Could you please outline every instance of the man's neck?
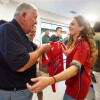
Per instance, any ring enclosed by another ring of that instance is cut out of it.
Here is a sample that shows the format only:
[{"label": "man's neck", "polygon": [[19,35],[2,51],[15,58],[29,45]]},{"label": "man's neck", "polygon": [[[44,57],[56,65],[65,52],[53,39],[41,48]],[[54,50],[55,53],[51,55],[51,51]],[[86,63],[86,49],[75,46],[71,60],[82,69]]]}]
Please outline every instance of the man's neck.
[{"label": "man's neck", "polygon": [[58,33],[55,33],[55,36],[59,37]]},{"label": "man's neck", "polygon": [[15,19],[24,31],[26,34],[28,33],[26,29],[24,24],[20,18],[16,19]]},{"label": "man's neck", "polygon": [[44,35],[49,36],[47,34]]}]

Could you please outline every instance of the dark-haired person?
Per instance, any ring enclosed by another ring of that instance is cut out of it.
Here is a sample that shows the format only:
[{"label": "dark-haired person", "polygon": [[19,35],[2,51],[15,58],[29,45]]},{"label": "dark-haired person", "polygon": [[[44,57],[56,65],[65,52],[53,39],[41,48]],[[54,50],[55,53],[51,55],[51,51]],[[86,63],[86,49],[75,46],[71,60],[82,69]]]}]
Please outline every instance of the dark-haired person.
[{"label": "dark-haired person", "polygon": [[61,81],[66,80],[66,87],[65,94],[63,100],[84,100],[87,95],[90,85],[91,80],[90,75],[90,59],[94,57],[96,49],[95,48],[95,44],[93,40],[93,37],[90,25],[86,19],[82,16],[77,16],[73,18],[69,26],[69,36],[70,34],[69,40],[67,44],[67,50],[65,50],[62,48],[64,53],[67,57],[66,64],[66,70],[52,77],[42,77],[36,78],[31,79],[32,82],[36,82],[36,84],[32,85],[27,84],[27,86],[31,92],[36,92],[40,91],[46,87],[47,86],[55,83]]},{"label": "dark-haired person", "polygon": [[0,25],[5,24],[3,23],[7,23],[7,21],[5,20],[0,20]]},{"label": "dark-haired person", "polygon": [[56,29],[56,33],[55,34],[51,36],[49,41],[53,41],[54,42],[60,41],[61,35],[62,37],[62,28],[61,27],[57,27]]},{"label": "dark-haired person", "polygon": [[98,53],[97,59],[93,67],[93,73],[96,80],[96,82],[93,82],[93,85],[95,93],[95,100],[100,100],[100,21],[98,22],[96,22],[93,27],[94,33],[95,33],[94,38],[96,44],[96,48]]}]

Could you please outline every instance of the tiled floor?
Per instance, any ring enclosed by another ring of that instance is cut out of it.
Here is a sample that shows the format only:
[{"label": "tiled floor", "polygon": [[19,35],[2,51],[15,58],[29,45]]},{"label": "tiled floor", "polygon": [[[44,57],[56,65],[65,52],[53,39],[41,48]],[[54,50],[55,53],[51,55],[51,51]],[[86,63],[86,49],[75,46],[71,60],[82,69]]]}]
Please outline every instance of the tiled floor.
[{"label": "tiled floor", "polygon": [[92,87],[90,87],[88,94],[85,100],[95,100],[95,96],[94,91]]}]

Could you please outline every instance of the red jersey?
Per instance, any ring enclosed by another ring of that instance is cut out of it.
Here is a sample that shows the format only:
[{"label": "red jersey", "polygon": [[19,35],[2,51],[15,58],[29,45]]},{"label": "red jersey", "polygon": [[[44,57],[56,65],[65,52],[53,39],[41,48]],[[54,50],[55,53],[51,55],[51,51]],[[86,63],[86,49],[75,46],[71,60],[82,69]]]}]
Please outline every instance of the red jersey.
[{"label": "red jersey", "polygon": [[[63,56],[62,49],[61,45],[63,45],[59,42],[48,42],[51,44],[51,48],[49,52],[43,54],[42,58],[42,62],[43,66],[44,67],[48,65],[48,68],[49,76],[53,76],[63,71],[64,70],[63,67]],[[53,92],[57,91],[55,89],[55,85],[52,85]]]},{"label": "red jersey", "polygon": [[69,51],[67,55],[66,66],[67,69],[69,67],[71,62],[73,61],[71,60],[76,60],[80,62],[81,62],[82,66],[81,67],[81,72],[69,79],[67,80],[66,81],[66,85],[67,85],[66,89],[66,93],[70,96],[75,99],[81,100],[85,100],[84,99],[86,96],[88,92],[90,85],[91,80],[90,75],[90,49],[89,44],[83,39],[81,39],[77,41],[74,45]]}]

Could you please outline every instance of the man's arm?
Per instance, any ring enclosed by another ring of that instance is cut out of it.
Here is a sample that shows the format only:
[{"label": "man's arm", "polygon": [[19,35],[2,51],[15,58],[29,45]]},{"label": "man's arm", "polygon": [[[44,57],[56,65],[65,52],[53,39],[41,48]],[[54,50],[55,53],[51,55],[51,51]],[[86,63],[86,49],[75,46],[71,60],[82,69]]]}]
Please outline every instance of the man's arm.
[{"label": "man's arm", "polygon": [[49,51],[51,47],[50,44],[45,44],[43,45],[35,51],[30,53],[29,52],[30,57],[29,61],[26,63],[27,64],[20,69],[16,71],[18,72],[22,72],[26,70],[36,63],[38,58],[45,52],[48,52]]},{"label": "man's arm", "polygon": [[94,35],[94,40],[96,45],[96,49],[92,58],[91,59],[91,65],[89,66],[93,67],[97,59],[98,53],[98,49],[99,43],[98,45],[98,40]]},{"label": "man's arm", "polygon": [[98,54],[98,50],[96,50],[93,57],[92,56],[90,66],[93,67],[96,61]]}]

